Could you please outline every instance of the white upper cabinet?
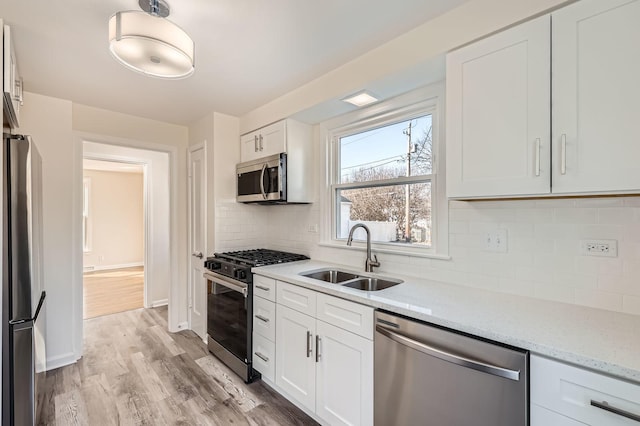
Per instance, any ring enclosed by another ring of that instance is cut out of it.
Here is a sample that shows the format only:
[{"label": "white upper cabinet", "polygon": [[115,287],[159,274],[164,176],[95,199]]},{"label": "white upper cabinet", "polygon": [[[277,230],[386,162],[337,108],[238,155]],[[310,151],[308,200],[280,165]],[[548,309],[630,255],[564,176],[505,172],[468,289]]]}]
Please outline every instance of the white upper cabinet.
[{"label": "white upper cabinet", "polygon": [[311,128],[308,124],[301,123],[291,119],[285,119],[264,127],[253,132],[241,136],[241,161],[245,162],[281,153],[286,153],[290,156],[305,158],[311,147]]},{"label": "white upper cabinet", "polygon": [[449,197],[502,196],[514,196],[526,194],[548,194],[550,190],[550,150],[549,145],[550,109],[550,17],[546,15],[464,47],[447,55],[447,108],[446,113],[447,129],[447,191]]},{"label": "white upper cabinet", "polygon": [[553,104],[552,108],[553,168],[553,193],[562,194],[579,193],[640,192],[640,144],[638,140],[640,133],[640,85],[638,81],[640,74],[640,0],[582,0],[553,13],[552,24],[553,44],[552,55],[552,82]]},{"label": "white upper cabinet", "polygon": [[447,191],[449,197],[458,198],[557,195],[590,195],[640,192],[640,144],[637,140],[640,129],[640,86],[637,82],[640,71],[640,0],[581,0],[563,8],[454,51],[447,56]]},{"label": "white upper cabinet", "polygon": [[286,121],[282,120],[251,133],[241,136],[241,161],[244,162],[284,152],[286,152]]},{"label": "white upper cabinet", "polygon": [[3,25],[0,19],[0,26],[3,30],[3,40],[2,44],[3,48],[3,104],[4,108],[3,121],[3,125],[13,128],[19,127],[20,109],[22,102],[23,93],[22,80],[20,76],[15,51],[13,45],[10,26]]}]

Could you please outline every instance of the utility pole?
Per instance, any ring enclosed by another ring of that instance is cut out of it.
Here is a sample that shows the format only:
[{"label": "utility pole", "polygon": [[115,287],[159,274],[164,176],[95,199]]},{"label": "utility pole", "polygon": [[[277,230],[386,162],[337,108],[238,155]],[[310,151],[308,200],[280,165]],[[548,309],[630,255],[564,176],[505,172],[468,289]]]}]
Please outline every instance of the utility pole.
[{"label": "utility pole", "polygon": [[[410,185],[406,183],[405,188],[405,241],[409,244],[411,241],[411,236],[410,213]],[[403,131],[403,132],[408,138],[407,156],[406,167],[406,176],[409,177],[411,176],[411,153],[413,152],[412,141],[411,137],[413,124],[414,123],[410,122],[408,128]]]}]

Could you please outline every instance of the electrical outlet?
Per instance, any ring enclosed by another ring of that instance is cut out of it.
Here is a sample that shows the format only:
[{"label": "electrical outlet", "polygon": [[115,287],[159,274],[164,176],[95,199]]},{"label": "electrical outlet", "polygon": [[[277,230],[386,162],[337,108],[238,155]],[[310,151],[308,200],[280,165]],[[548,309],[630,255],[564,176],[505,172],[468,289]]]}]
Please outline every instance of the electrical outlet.
[{"label": "electrical outlet", "polygon": [[499,229],[487,233],[483,235],[483,243],[482,245],[485,251],[503,253],[507,252],[507,229]]},{"label": "electrical outlet", "polygon": [[581,254],[589,256],[614,257],[617,257],[617,240],[580,240],[580,248]]},{"label": "electrical outlet", "polygon": [[313,233],[318,233],[318,224],[309,224],[308,227],[308,232]]}]

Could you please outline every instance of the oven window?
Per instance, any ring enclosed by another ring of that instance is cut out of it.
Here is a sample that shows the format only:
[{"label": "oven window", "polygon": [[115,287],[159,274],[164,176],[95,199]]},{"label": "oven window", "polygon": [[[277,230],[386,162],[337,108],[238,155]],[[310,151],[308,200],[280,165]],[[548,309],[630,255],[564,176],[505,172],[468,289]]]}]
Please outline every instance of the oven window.
[{"label": "oven window", "polygon": [[247,324],[248,316],[246,302],[246,298],[240,293],[229,289],[214,282],[211,293],[208,296],[208,306],[207,331],[210,337],[243,361],[247,360]]}]

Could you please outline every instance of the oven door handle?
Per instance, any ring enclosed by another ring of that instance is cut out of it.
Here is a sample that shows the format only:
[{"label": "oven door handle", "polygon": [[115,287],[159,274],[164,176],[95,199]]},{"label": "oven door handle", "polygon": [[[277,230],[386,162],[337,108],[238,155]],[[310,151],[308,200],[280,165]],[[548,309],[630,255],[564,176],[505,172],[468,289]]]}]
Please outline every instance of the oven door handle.
[{"label": "oven door handle", "polygon": [[240,282],[234,282],[220,276],[214,275],[211,273],[203,273],[204,277],[212,281],[213,282],[223,286],[240,293],[247,299],[248,293],[248,285],[244,283]]}]

